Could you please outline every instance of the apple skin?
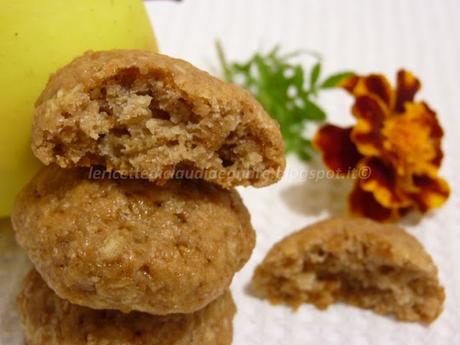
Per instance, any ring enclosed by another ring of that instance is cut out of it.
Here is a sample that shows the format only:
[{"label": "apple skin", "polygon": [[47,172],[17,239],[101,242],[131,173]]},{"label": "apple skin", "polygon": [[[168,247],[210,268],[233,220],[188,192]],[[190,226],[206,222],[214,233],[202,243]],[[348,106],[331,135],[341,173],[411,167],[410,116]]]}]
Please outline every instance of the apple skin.
[{"label": "apple skin", "polygon": [[12,0],[2,1],[0,13],[0,89],[2,93],[0,98],[0,218],[9,215],[16,195],[27,181],[33,176],[40,164],[33,156],[30,149],[31,117],[35,101],[45,86],[49,75],[57,69],[88,50],[105,50],[119,48],[157,50],[155,38],[142,0]]}]

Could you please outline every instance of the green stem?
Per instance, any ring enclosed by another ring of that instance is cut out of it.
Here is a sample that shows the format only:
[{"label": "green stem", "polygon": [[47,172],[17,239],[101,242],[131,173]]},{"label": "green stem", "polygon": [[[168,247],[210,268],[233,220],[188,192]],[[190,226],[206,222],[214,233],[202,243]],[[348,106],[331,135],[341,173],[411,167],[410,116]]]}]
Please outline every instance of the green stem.
[{"label": "green stem", "polygon": [[228,65],[223,48],[222,47],[220,40],[217,39],[215,43],[218,55],[218,57],[224,73],[224,77],[227,82],[231,82],[232,80],[232,73]]}]

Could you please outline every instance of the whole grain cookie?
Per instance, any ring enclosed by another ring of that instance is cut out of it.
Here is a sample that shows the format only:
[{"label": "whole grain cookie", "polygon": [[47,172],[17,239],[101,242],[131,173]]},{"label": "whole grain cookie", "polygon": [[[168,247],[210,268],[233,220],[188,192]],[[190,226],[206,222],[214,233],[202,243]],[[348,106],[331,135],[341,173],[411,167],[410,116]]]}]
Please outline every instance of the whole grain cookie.
[{"label": "whole grain cookie", "polygon": [[127,314],[118,311],[108,310],[95,310],[71,304],[67,301],[60,298],[48,287],[37,271],[32,270],[25,279],[22,291],[18,299],[19,311],[25,331],[25,337],[28,345],[195,345],[230,345],[232,341],[232,322],[236,309],[230,292],[225,293],[203,309],[191,314],[178,314],[163,316],[156,316],[144,313],[134,312]]},{"label": "whole grain cookie", "polygon": [[429,323],[436,319],[442,311],[445,295],[437,277],[437,269],[430,256],[424,249],[417,239],[398,227],[386,224],[380,224],[370,220],[354,218],[337,218],[320,222],[307,227],[287,237],[275,245],[255,272],[252,283],[255,293],[275,303],[285,302],[296,308],[303,302],[311,303],[321,309],[327,308],[331,303],[342,301],[383,314],[392,314],[399,320]]},{"label": "whole grain cookie", "polygon": [[88,52],[54,74],[37,102],[33,117],[33,131],[32,150],[44,164],[56,163],[63,168],[96,165],[105,166],[107,170],[116,170],[126,175],[135,175],[154,180],[166,180],[179,171],[192,171],[195,177],[214,182],[226,188],[241,185],[265,186],[275,182],[281,177],[285,164],[283,143],[278,124],[266,113],[258,102],[247,92],[235,85],[223,82],[196,68],[187,62],[151,52],[130,50],[116,50],[101,52]]},{"label": "whole grain cookie", "polygon": [[248,261],[255,243],[255,233],[250,223],[250,217],[236,190],[230,191],[203,181],[186,181],[170,180],[161,187],[144,180],[89,179],[86,168],[66,170],[53,166],[42,169],[19,195],[12,216],[12,220],[18,242],[25,248],[32,262],[50,287],[61,297],[73,303],[96,309],[117,309],[127,312],[134,310],[155,314],[190,313],[202,308],[227,290],[235,273]]}]

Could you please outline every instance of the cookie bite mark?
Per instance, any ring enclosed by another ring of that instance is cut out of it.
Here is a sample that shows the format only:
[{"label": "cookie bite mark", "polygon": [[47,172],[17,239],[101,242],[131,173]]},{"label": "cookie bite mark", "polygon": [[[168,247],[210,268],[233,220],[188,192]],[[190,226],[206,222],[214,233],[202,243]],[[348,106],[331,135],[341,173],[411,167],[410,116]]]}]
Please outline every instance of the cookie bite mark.
[{"label": "cookie bite mark", "polygon": [[256,270],[252,280],[252,287],[256,294],[275,303],[286,303],[296,308],[303,303],[311,303],[320,309],[326,309],[331,303],[343,302],[371,310],[380,314],[390,314],[403,321],[413,321],[431,324],[442,312],[445,297],[444,290],[437,279],[437,269],[429,255],[418,241],[402,229],[392,225],[384,225],[365,219],[336,218],[314,224],[289,236],[274,246]]},{"label": "cookie bite mark", "polygon": [[281,177],[285,166],[283,142],[277,123],[270,117],[250,94],[236,86],[219,80],[183,61],[150,52],[117,50],[104,52],[90,52],[78,58],[51,77],[49,83],[37,102],[33,118],[33,132],[32,149],[36,156],[45,164],[57,163],[62,168],[97,165],[129,175],[135,175],[157,181],[169,179],[181,169],[195,171],[195,177],[214,182],[226,188],[241,185],[265,186],[275,182]]}]

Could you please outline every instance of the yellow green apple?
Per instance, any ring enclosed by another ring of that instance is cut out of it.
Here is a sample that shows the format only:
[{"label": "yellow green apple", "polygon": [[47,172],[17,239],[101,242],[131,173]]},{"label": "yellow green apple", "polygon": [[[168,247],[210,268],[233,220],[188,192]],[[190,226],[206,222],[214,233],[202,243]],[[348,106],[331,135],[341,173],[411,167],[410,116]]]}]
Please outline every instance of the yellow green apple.
[{"label": "yellow green apple", "polygon": [[13,0],[2,2],[0,10],[0,185],[0,217],[8,216],[11,210],[16,195],[25,183],[33,176],[39,164],[32,154],[30,148],[31,116],[34,102],[46,84],[49,75],[61,66],[69,62],[75,57],[88,50],[102,50],[118,48],[131,48],[157,50],[156,42],[142,0]]}]

